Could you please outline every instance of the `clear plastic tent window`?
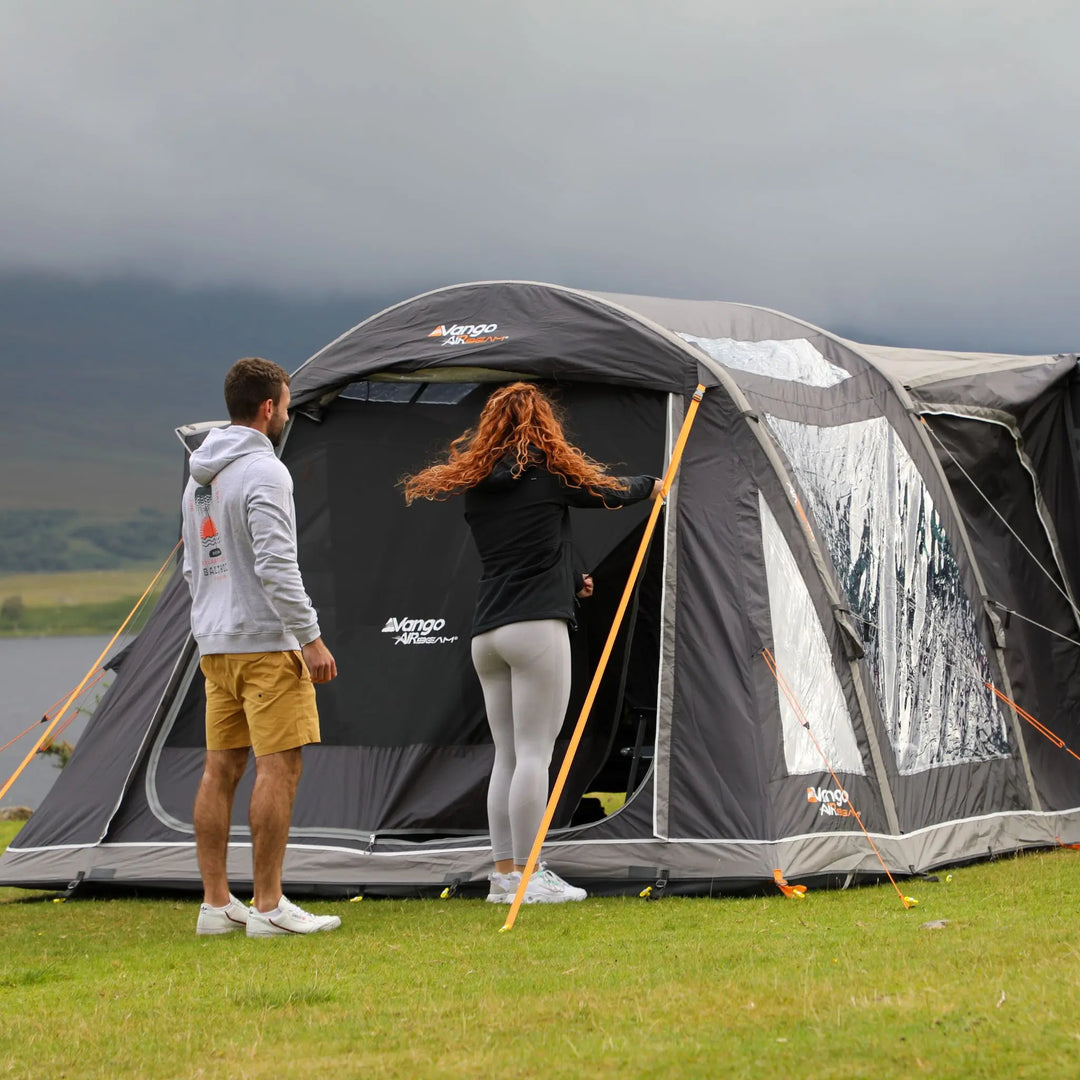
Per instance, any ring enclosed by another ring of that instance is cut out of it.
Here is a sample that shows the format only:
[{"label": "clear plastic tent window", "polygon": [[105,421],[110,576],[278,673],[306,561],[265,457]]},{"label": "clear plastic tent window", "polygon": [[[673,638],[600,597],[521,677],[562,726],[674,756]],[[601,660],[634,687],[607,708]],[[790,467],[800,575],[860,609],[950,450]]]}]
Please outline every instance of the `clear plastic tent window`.
[{"label": "clear plastic tent window", "polygon": [[773,378],[823,388],[829,388],[851,377],[850,373],[829,361],[806,339],[768,340],[753,342],[740,341],[728,338],[705,338],[680,332],[681,338],[703,350],[709,356],[727,367]]},{"label": "clear plastic tent window", "polygon": [[800,722],[786,696],[778,691],[786,769],[789,776],[820,773],[830,765],[839,772],[864,775],[865,770],[842,689],[834,667],[831,651],[810,595],[794,557],[764,498],[759,494],[759,507],[768,586],[774,657],[778,667],[809,722],[813,739]]},{"label": "clear plastic tent window", "polygon": [[863,631],[867,659],[900,773],[909,775],[938,767],[1005,757],[1009,754],[1005,722],[986,683],[991,672],[951,546],[925,484],[908,452],[884,417],[827,428],[766,417],[802,487],[849,604]]}]

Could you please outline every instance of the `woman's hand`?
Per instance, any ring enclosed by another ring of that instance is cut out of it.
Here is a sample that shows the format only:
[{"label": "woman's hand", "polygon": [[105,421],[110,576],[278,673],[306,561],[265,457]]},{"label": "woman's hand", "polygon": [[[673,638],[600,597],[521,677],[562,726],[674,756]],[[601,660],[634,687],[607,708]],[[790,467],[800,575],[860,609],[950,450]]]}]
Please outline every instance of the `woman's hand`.
[{"label": "woman's hand", "polygon": [[589,573],[583,573],[581,576],[581,589],[575,594],[579,598],[587,598],[592,596],[594,591],[594,584],[593,579]]},{"label": "woman's hand", "polygon": [[651,493],[650,498],[655,500],[660,495],[663,485],[663,481],[660,479],[656,479]]}]

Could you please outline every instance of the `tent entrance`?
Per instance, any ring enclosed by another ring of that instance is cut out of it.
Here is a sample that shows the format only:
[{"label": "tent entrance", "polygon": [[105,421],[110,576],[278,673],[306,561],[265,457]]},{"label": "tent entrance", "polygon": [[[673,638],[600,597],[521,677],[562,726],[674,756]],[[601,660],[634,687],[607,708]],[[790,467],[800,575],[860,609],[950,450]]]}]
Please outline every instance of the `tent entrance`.
[{"label": "tent entrance", "polygon": [[[621,807],[645,781],[651,769],[656,727],[663,564],[663,525],[661,521],[611,656],[553,823],[557,827],[590,823]],[[566,745],[580,712],[641,539],[645,522],[636,525],[594,570],[596,592],[589,605],[581,607],[578,628],[572,635],[574,681],[566,721],[552,761],[552,780],[561,764]]]},{"label": "tent entrance", "polygon": [[[452,438],[475,423],[492,383],[371,380],[352,384],[318,416],[296,415],[282,458],[294,475],[301,571],[340,669],[338,679],[318,690],[323,743],[308,750],[293,819],[292,836],[424,841],[486,834],[486,787],[493,755],[480,688],[470,658],[470,629],[480,568],[459,500],[405,506],[398,480],[440,456]],[[649,711],[656,708],[662,545],[654,545],[632,625],[616,648],[568,789],[568,802],[555,824],[568,824],[582,794],[599,789],[625,794],[639,719],[645,718],[636,772],[642,781],[652,740]],[[616,472],[661,474],[667,437],[667,394],[588,384],[572,384],[554,389],[571,439]],[[567,737],[579,712],[650,507],[645,504],[616,511],[572,511],[575,541],[582,568],[592,571],[598,589],[580,608],[579,628],[573,633],[574,679]],[[172,827],[188,826],[203,744],[203,680],[195,676],[158,744],[151,802]],[[242,790],[233,826],[243,834]],[[558,769],[564,740],[554,754]]]}]

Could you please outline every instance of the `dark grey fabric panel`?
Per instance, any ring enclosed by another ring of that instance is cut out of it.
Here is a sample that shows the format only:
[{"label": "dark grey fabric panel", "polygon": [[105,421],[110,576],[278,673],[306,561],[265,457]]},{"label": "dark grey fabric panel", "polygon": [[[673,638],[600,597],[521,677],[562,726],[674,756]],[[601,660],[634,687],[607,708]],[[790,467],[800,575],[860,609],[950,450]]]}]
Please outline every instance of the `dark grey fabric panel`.
[{"label": "dark grey fabric panel", "polygon": [[1021,429],[1024,447],[1038,478],[1039,488],[1050,515],[1074,599],[1080,596],[1080,368],[1074,366],[1067,377],[1031,404],[1022,416]]},{"label": "dark grey fabric panel", "polygon": [[937,822],[956,820],[1005,811],[1030,809],[1030,799],[1020,760],[1016,755],[1011,724],[1006,716],[1008,734],[1013,756],[1007,759],[986,761],[935,768],[910,776],[899,777],[893,786],[902,829],[906,832],[928,827]]},{"label": "dark grey fabric panel", "polygon": [[675,687],[670,742],[670,796],[668,830],[672,837],[773,837],[776,829],[773,808],[761,795],[769,783],[762,718],[775,715],[775,708],[758,700],[756,673],[762,644],[746,616],[750,601],[745,551],[755,543],[753,531],[757,526],[757,492],[750,466],[755,449],[743,419],[725,394],[706,394],[686,446],[680,474],[678,522],[679,606],[676,617]]},{"label": "dark grey fabric panel", "polygon": [[[320,351],[297,372],[292,381],[293,403],[300,405],[333,388],[381,370],[411,371],[431,367],[478,366],[557,380],[617,384],[644,389],[680,392],[693,388],[699,375],[694,354],[599,300],[583,294],[534,283],[498,282],[456,286],[414,298],[370,319]],[[447,344],[447,335],[431,336],[456,325],[496,329],[459,336],[460,344]]]},{"label": "dark grey fabric panel", "polygon": [[[1004,652],[1015,701],[1076,749],[1080,750],[1080,647],[1062,639],[1080,640],[1075,617],[1067,601],[1037,564],[1047,569],[1060,582],[1044,530],[1036,514],[1032,480],[1020,462],[1012,435],[1001,425],[936,414],[927,418],[935,433],[971,479],[965,478],[948,454],[942,451],[942,464],[950,480],[984,571],[989,599],[1043,625],[1038,627],[999,610],[1005,628],[1006,644]],[[1080,767],[1072,758],[1025,723],[1022,730],[1038,793],[1045,809],[1064,809],[1080,804]]]},{"label": "dark grey fabric panel", "polygon": [[43,803],[15,840],[18,847],[31,847],[40,844],[75,844],[97,841],[105,831],[156,715],[158,706],[179,657],[188,640],[190,599],[187,587],[178,569],[167,585],[157,605],[83,733],[72,756]]},{"label": "dark grey fabric panel", "polygon": [[[299,415],[282,458],[294,476],[300,565],[306,587],[319,614],[323,636],[337,658],[339,678],[317,689],[323,743],[342,745],[400,745],[412,743],[469,743],[488,739],[480,690],[470,659],[469,645],[479,564],[458,499],[406,507],[398,479],[428,463],[476,418],[486,396],[480,391],[459,405],[419,405],[336,401],[319,424]],[[430,645],[408,645],[398,641],[425,624],[437,626]],[[403,628],[395,633],[384,631],[393,619]]]},{"label": "dark grey fabric panel", "polygon": [[[417,830],[445,834],[486,832],[485,791],[494,752],[490,744],[470,746],[408,746],[404,747],[310,746],[303,750],[303,770],[293,813],[292,835],[334,836],[337,832],[355,832],[357,840],[382,831]],[[188,827],[203,757],[201,750],[165,748],[152,781],[165,813]],[[233,826],[246,832],[246,809],[254,768],[250,761],[247,778],[238,791]]]},{"label": "dark grey fabric panel", "polygon": [[1077,363],[1075,355],[1059,357],[1050,363],[1013,370],[1003,370],[966,377],[947,379],[911,388],[912,398],[923,403],[962,403],[970,407],[975,406],[996,409],[1018,415],[1048,391],[1075,373]]},{"label": "dark grey fabric panel", "polygon": [[[485,791],[491,767],[491,746],[376,748],[309,746],[303,751],[303,774],[299,785],[290,834],[293,842],[334,844],[362,850],[370,846],[372,833],[381,849],[396,850],[403,843],[414,844],[429,836],[469,835],[481,844],[486,843]],[[142,767],[110,831],[111,841],[181,840],[192,835],[191,812],[203,762],[203,751],[163,747],[151,780],[154,808],[147,802],[146,766]],[[651,782],[646,782],[619,814],[587,826],[552,831],[552,837],[568,835],[598,839],[622,839],[651,834]],[[254,775],[253,758],[237,791],[232,824],[234,840],[248,836],[247,811]],[[556,766],[567,745],[562,741],[555,749]]]}]

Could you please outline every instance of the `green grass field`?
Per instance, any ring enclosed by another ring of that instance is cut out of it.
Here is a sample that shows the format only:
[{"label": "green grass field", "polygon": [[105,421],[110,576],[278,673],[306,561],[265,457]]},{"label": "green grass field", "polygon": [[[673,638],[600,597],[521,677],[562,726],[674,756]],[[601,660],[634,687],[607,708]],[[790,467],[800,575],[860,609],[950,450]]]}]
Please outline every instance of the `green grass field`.
[{"label": "green grass field", "polygon": [[141,595],[161,565],[148,563],[136,567],[113,570],[90,570],[53,573],[0,574],[0,598],[19,595],[27,606],[40,607],[104,603],[132,596],[136,598]]},{"label": "green grass field", "polygon": [[[1080,854],[1062,849],[953,870],[951,882],[905,884],[921,905],[906,912],[889,887],[813,893],[806,899],[609,899],[523,910],[512,933],[498,934],[506,910],[473,900],[312,902],[312,909],[341,914],[343,928],[314,938],[260,941],[195,937],[195,898],[53,902],[8,890],[0,899],[1,1076],[9,1077],[520,1077],[949,1077],[1066,1077],[1080,1074],[1080,970],[1077,943]],[[17,828],[0,823],[0,843]]]},{"label": "green grass field", "polygon": [[[124,569],[0,575],[0,603],[12,597],[19,597],[23,607],[16,623],[0,617],[0,636],[37,636],[111,633],[116,630],[150,583],[160,566],[147,564]],[[169,576],[167,571],[162,576],[148,602],[158,594]]]}]

